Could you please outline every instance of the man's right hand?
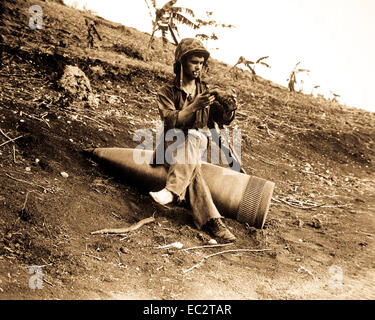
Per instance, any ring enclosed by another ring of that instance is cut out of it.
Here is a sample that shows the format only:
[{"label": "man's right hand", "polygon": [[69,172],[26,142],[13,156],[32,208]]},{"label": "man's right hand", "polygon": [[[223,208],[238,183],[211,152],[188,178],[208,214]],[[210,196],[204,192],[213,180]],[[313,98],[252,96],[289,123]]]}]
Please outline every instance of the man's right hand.
[{"label": "man's right hand", "polygon": [[215,96],[212,95],[207,91],[197,95],[191,103],[185,108],[181,110],[178,114],[178,116],[176,124],[180,127],[193,122],[195,118],[195,112],[199,110],[201,110],[207,107],[212,104],[215,100]]}]

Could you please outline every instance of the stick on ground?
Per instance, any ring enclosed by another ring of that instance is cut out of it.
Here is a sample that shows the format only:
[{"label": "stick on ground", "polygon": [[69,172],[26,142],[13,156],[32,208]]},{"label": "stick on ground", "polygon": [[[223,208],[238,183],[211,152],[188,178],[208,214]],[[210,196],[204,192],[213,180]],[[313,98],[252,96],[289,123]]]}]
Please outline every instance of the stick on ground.
[{"label": "stick on ground", "polygon": [[26,205],[28,198],[29,194],[35,191],[28,191],[26,194],[25,200],[22,207],[21,211],[24,211],[26,209]]},{"label": "stick on ground", "polygon": [[49,189],[41,185],[32,183],[29,182],[24,180],[18,179],[6,173],[5,175],[10,178],[16,181],[25,183],[35,187],[36,186],[43,189],[43,192],[46,193],[50,190]]},{"label": "stick on ground", "polygon": [[182,272],[186,273],[194,269],[199,267],[202,264],[209,258],[214,256],[223,254],[227,253],[242,252],[260,252],[272,250],[273,249],[233,249],[231,250],[227,250],[215,253],[204,257],[198,264],[194,265],[188,269],[187,269]]},{"label": "stick on ground", "polygon": [[22,135],[15,138],[11,138],[1,129],[0,128],[0,133],[9,140],[5,142],[1,144],[0,143],[0,147],[11,142],[14,142],[19,139],[25,136],[26,135]]},{"label": "stick on ground", "polygon": [[92,235],[97,234],[121,234],[136,230],[143,226],[145,224],[147,224],[155,221],[155,220],[154,216],[153,216],[144,219],[128,227],[123,228],[103,229],[91,232]]},{"label": "stick on ground", "polygon": [[232,245],[235,243],[227,243],[225,244],[220,244],[208,245],[198,246],[182,249],[180,250],[184,251],[188,251],[197,249],[210,248],[220,247]]}]

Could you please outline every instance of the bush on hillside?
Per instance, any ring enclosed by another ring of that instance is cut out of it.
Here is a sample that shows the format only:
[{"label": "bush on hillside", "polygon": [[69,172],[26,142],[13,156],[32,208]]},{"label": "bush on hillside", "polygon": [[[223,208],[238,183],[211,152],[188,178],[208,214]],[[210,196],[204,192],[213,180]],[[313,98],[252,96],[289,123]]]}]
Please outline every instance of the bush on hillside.
[{"label": "bush on hillside", "polygon": [[112,45],[112,50],[118,53],[123,53],[130,57],[135,59],[144,61],[145,60],[141,53],[139,51],[132,47],[127,45],[119,44],[115,43],[117,44]]}]

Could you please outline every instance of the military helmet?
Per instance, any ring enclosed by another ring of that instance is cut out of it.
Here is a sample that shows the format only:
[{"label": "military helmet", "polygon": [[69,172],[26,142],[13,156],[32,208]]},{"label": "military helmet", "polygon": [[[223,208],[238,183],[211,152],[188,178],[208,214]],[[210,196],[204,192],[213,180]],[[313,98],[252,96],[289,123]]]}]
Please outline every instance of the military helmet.
[{"label": "military helmet", "polygon": [[185,38],[180,41],[175,51],[175,62],[180,62],[181,64],[183,57],[184,57],[188,54],[197,53],[202,54],[204,57],[205,61],[209,58],[210,54],[199,40],[194,38]]}]

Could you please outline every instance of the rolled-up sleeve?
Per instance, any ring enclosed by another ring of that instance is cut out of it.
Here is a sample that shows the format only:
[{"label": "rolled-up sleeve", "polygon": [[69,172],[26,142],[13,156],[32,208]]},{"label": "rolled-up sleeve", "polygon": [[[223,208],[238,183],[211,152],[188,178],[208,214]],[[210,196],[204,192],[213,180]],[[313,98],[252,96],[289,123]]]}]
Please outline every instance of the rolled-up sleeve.
[{"label": "rolled-up sleeve", "polygon": [[157,102],[159,111],[161,118],[164,122],[164,125],[167,130],[174,128],[176,128],[176,126],[179,110],[176,109],[174,101],[174,95],[172,89],[169,87],[163,87],[159,92],[157,98]]}]

